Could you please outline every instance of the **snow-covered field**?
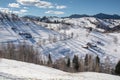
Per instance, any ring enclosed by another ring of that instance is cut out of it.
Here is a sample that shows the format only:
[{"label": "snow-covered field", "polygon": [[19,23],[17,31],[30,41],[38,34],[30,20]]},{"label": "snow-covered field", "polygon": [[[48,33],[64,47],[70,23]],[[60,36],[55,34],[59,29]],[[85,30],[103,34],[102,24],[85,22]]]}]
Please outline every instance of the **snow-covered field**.
[{"label": "snow-covered field", "polygon": [[74,73],[69,73],[58,70],[51,68],[43,66],[33,64],[29,63],[22,62],[13,60],[4,59],[0,59],[0,80],[120,80],[120,77],[118,76],[111,75],[107,74],[99,73],[90,72]]}]

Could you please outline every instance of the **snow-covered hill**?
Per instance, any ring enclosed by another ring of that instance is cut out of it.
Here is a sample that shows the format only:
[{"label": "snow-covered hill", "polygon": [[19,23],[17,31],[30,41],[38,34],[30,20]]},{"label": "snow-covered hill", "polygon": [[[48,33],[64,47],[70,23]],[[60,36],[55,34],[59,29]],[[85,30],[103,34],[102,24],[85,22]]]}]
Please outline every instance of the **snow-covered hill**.
[{"label": "snow-covered hill", "polygon": [[118,25],[120,25],[120,22],[119,24],[120,20],[116,20],[112,19],[102,20],[97,18],[91,17],[84,17],[82,18],[76,18],[78,19],[74,18],[70,19],[69,18],[65,18],[64,20],[66,23],[70,23],[81,27],[91,27],[95,29],[101,29],[106,30],[110,28],[112,28]]},{"label": "snow-covered hill", "polygon": [[[63,21],[60,23],[51,23],[39,22],[27,19],[20,18],[17,16],[8,14],[4,14],[0,13],[0,43],[13,42],[17,44],[25,41],[27,43],[34,46],[36,48],[43,54],[46,55],[50,54],[52,55],[52,59],[55,60],[61,57],[65,57],[68,56],[72,58],[75,54],[80,55],[78,56],[83,57],[87,54],[98,55],[101,59],[103,62],[108,56],[111,62],[112,63],[116,63],[120,58],[120,37],[120,33],[103,33],[104,29],[118,25],[120,22],[119,20],[105,20],[107,21],[102,20],[92,17],[85,17],[76,19],[64,18],[66,19],[54,18],[56,19],[51,18],[49,19]],[[105,25],[100,28],[101,26],[98,27],[98,25]]]},{"label": "snow-covered hill", "polygon": [[90,72],[74,73],[69,73],[58,70],[51,68],[43,66],[41,66],[33,64],[23,62],[12,60],[4,59],[0,59],[0,80],[120,80],[120,77],[118,76],[111,75],[107,74],[99,73]]}]

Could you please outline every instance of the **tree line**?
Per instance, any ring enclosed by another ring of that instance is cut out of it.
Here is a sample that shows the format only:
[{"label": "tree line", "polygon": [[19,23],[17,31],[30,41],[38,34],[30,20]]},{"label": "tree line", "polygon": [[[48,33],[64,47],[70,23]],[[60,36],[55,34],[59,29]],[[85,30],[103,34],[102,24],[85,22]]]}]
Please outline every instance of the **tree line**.
[{"label": "tree line", "polygon": [[100,58],[98,57],[100,56],[93,56],[89,54],[86,54],[84,58],[82,56],[81,59],[78,55],[74,55],[74,56],[73,58],[67,57],[61,58],[55,61],[52,60],[51,54],[49,54],[48,56],[48,60],[47,64],[48,62],[47,66],[48,66],[58,69],[68,72],[94,72],[105,73],[109,74],[120,75],[120,61],[118,61],[117,66],[116,64],[115,68],[111,65],[114,65],[110,63],[110,58],[108,57],[107,56],[104,62],[101,62]]},{"label": "tree line", "polygon": [[120,75],[120,60],[114,69],[110,65],[109,58],[106,58],[106,61],[103,63],[101,63],[101,61],[99,57],[100,56],[93,56],[89,54],[86,54],[84,58],[82,57],[77,56],[79,55],[74,55],[73,58],[67,57],[61,58],[57,60],[53,60],[52,57],[52,55],[50,54],[46,55],[48,56],[47,59],[43,57],[41,53],[32,46],[25,44],[27,43],[16,45],[12,43],[2,44],[0,47],[0,58],[3,58],[16,60],[26,62],[37,64],[39,65],[43,65],[58,69],[68,72],[88,72],[86,71],[93,72],[98,72],[111,74],[115,74]]}]

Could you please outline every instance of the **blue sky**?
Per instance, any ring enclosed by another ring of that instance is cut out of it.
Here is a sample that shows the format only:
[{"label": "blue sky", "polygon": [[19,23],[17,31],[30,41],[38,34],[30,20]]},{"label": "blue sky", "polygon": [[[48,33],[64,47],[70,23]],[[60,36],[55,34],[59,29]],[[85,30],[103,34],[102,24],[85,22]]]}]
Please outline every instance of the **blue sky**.
[{"label": "blue sky", "polygon": [[91,15],[99,13],[115,14],[119,14],[120,16],[120,0],[0,0],[0,11],[8,12],[12,12],[18,14],[22,16],[25,15],[44,16],[68,16],[72,14],[87,14]]}]

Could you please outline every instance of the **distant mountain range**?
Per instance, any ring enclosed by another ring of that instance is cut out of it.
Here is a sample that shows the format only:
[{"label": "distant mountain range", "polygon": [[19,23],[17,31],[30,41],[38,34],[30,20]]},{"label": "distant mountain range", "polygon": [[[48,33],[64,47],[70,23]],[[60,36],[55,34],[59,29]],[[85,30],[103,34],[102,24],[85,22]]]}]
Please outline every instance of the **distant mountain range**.
[{"label": "distant mountain range", "polygon": [[[63,18],[76,18],[89,17],[93,17],[101,19],[120,19],[120,15],[115,14],[113,15],[101,13],[93,15],[81,14],[83,15],[79,14],[73,14],[67,17],[60,17]],[[25,15],[27,16],[23,16],[23,18],[35,19],[33,20],[37,19],[35,20],[41,20],[43,18],[48,18],[46,19],[51,18],[59,18],[56,16],[45,16],[41,17],[29,15]]]},{"label": "distant mountain range", "polygon": [[94,15],[90,15],[82,14],[84,15],[76,14],[71,15],[67,18],[75,18],[88,17],[93,17],[101,19],[120,19],[120,15],[115,14],[113,15],[101,13]]}]

